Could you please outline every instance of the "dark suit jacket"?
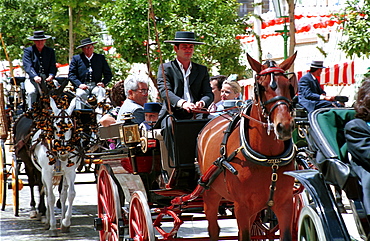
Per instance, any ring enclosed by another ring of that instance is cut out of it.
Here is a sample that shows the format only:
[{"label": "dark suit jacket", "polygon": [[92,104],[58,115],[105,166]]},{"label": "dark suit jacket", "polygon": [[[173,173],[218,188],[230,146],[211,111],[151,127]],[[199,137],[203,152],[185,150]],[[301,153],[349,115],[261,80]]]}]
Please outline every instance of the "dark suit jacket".
[{"label": "dark suit jacket", "polygon": [[[78,55],[73,56],[69,67],[69,71],[68,78],[77,88],[80,84],[88,82],[87,76],[89,65],[89,61],[83,53]],[[94,53],[91,59],[92,75],[92,82],[98,83],[101,82],[107,85],[111,81],[112,77],[112,73],[110,68],[106,60],[104,55]],[[104,74],[104,80],[102,78]]]},{"label": "dark suit jacket", "polygon": [[299,104],[300,104],[309,112],[310,112],[316,109],[316,107],[321,100],[320,99],[320,95],[323,94],[327,94],[321,88],[317,80],[316,80],[312,77],[311,73],[308,73],[305,75],[299,80],[298,84],[299,100],[298,98]]},{"label": "dark suit jacket", "polygon": [[354,162],[365,169],[370,173],[370,128],[364,120],[356,118],[348,122],[345,126],[345,135],[347,143],[348,150],[351,154]]},{"label": "dark suit jacket", "polygon": [[[170,102],[171,108],[174,114],[177,119],[189,119],[194,115],[176,106],[177,102],[181,99],[184,93],[184,78],[181,71],[179,66],[176,60],[163,64],[164,71],[166,76],[166,84],[168,91],[168,97]],[[191,72],[189,78],[190,92],[194,100],[194,103],[198,101],[203,100],[206,108],[212,103],[213,99],[213,95],[210,83],[208,71],[206,67],[202,65],[192,62],[192,67]],[[164,81],[162,73],[162,66],[160,66],[158,71],[158,75],[157,81],[159,92],[164,101],[162,109],[159,115],[160,121],[167,113],[167,101],[166,90]]]},{"label": "dark suit jacket", "polygon": [[30,79],[33,80],[35,76],[40,76],[40,70],[41,72],[40,63],[40,57],[42,57],[42,65],[44,72],[42,73],[46,75],[47,78],[50,75],[55,76],[57,72],[56,63],[55,51],[52,48],[44,46],[40,54],[35,45],[32,46],[24,49],[23,61],[23,65],[26,73],[28,74]]}]

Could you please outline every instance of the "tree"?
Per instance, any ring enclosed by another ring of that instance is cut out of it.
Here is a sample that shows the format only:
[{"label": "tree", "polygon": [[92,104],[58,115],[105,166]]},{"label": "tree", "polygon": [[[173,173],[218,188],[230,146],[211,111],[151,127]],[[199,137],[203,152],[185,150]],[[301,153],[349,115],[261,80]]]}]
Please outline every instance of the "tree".
[{"label": "tree", "polygon": [[187,31],[193,31],[198,35],[198,40],[206,43],[205,45],[197,46],[194,55],[193,60],[198,63],[203,64],[209,67],[217,66],[221,74],[229,75],[233,73],[244,74],[246,67],[239,64],[239,58],[242,53],[240,41],[235,38],[238,34],[245,34],[245,28],[244,19],[240,19],[237,15],[238,2],[235,0],[171,0],[166,1],[156,0],[152,1],[154,16],[156,23],[160,49],[155,41],[156,33],[153,26],[154,24],[152,19],[148,17],[149,8],[149,4],[148,0],[121,0],[106,4],[101,13],[109,33],[114,38],[114,46],[123,59],[130,63],[147,63],[148,66],[155,67],[150,71],[155,73],[159,65],[159,53],[161,53],[164,61],[169,60],[174,58],[173,48],[171,44],[165,44],[164,40],[173,39],[176,31],[186,30]]},{"label": "tree", "polygon": [[[69,27],[68,7],[72,5],[73,11],[73,34],[74,36],[73,43],[78,44],[81,39],[91,36],[98,38],[101,27],[98,21],[100,17],[99,12],[101,5],[111,0],[100,1],[96,0],[85,1],[73,0],[56,0],[52,1],[44,0],[0,0],[0,27],[3,38],[7,48],[10,60],[21,59],[23,54],[23,47],[31,46],[33,42],[27,39],[35,30],[44,30],[46,34],[53,36],[53,38],[48,40],[46,44],[56,49],[57,62],[62,63],[69,63],[68,57],[70,52],[69,45],[69,36],[68,38]],[[1,58],[4,52],[1,45]]]},{"label": "tree", "polygon": [[[341,12],[336,15],[341,24],[343,28],[343,35],[348,38],[339,42],[339,48],[345,52],[348,57],[352,57],[356,55],[358,57],[364,57],[368,58],[370,55],[370,43],[369,36],[368,32],[370,28],[370,0],[366,0],[362,1],[358,0],[348,0],[346,3],[346,7]],[[361,6],[360,2],[364,2]]]}]

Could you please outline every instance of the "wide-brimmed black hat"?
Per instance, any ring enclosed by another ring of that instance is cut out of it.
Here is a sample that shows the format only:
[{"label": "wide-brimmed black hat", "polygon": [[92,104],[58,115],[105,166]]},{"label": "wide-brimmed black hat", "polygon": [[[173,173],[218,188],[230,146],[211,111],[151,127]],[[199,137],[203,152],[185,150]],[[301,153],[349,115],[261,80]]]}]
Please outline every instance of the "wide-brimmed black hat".
[{"label": "wide-brimmed black hat", "polygon": [[81,45],[78,46],[77,49],[80,48],[81,48],[87,45],[99,43],[97,42],[98,41],[92,42],[90,38],[87,38],[80,41]]},{"label": "wide-brimmed black hat", "polygon": [[323,61],[312,61],[311,65],[309,66],[312,68],[327,68],[323,66]]},{"label": "wide-brimmed black hat", "polygon": [[33,35],[34,33],[34,35],[30,37],[28,37],[28,39],[33,41],[38,40],[43,40],[47,39],[51,37],[50,35],[46,35],[45,36],[44,31],[40,30],[41,31],[34,31]]},{"label": "wide-brimmed black hat", "polygon": [[182,31],[177,31],[175,35],[175,39],[173,40],[168,40],[164,41],[165,43],[178,44],[183,43],[188,44],[192,44],[197,45],[206,44],[203,42],[199,42],[195,40],[195,36],[194,32]]}]

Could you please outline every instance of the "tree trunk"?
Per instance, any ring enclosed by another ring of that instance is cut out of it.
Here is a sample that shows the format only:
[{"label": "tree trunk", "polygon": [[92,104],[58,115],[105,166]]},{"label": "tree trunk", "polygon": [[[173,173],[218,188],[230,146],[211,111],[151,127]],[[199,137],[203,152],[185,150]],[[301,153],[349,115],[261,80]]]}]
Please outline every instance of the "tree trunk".
[{"label": "tree trunk", "polygon": [[[289,54],[287,55],[291,56],[295,52],[296,40],[295,35],[296,31],[295,24],[295,17],[294,19],[295,11],[295,0],[287,0],[287,1],[289,8],[289,31],[290,35],[289,50]],[[293,64],[290,69],[290,71],[294,72],[294,64]]]},{"label": "tree trunk", "polygon": [[73,29],[73,18],[72,14],[73,14],[72,8],[73,7],[69,6],[69,63],[70,63],[74,54],[74,46]]}]

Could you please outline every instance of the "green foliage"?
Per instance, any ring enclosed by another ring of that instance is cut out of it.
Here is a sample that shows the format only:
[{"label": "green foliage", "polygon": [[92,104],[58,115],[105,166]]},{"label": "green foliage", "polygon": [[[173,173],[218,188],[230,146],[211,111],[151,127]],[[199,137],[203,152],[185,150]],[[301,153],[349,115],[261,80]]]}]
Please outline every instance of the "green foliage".
[{"label": "green foliage", "polygon": [[[26,38],[33,35],[33,31],[44,30],[46,34],[54,37],[47,41],[46,45],[55,48],[58,63],[68,63],[69,43],[69,36],[68,38],[69,27],[68,6],[71,5],[73,10],[73,31],[75,39],[75,44],[78,44],[81,39],[91,36],[97,36],[101,28],[96,20],[100,19],[99,12],[102,4],[106,3],[108,0],[101,1],[99,0],[82,1],[76,0],[55,0],[51,1],[47,0],[0,0],[0,28],[7,51],[11,60],[17,59],[21,59],[23,54],[23,48],[33,45],[33,42]],[[5,59],[3,47],[1,46],[0,58]]]},{"label": "green foliage", "polygon": [[[221,74],[228,75],[232,73],[243,74],[246,67],[240,65],[239,60],[241,53],[241,48],[239,40],[234,39],[236,35],[245,33],[245,26],[243,20],[238,18],[237,13],[238,4],[236,0],[171,0],[165,1],[157,0],[153,0],[153,6],[159,40],[159,45],[155,42],[156,37],[153,20],[148,18],[148,11],[149,7],[148,0],[121,0],[106,4],[101,13],[108,30],[109,34],[113,36],[114,42],[114,46],[126,61],[130,63],[147,63],[149,58],[154,75],[156,72],[160,62],[159,48],[164,62],[170,60],[174,59],[173,45],[164,43],[164,40],[168,40],[173,39],[176,31],[194,31],[197,35],[197,40],[207,43],[204,45],[196,46],[193,61],[211,67],[217,66]],[[147,51],[146,43],[149,43],[149,51]]]},{"label": "green foliage", "polygon": [[370,0],[361,1],[363,3],[362,7],[360,4],[360,0],[349,0],[346,2],[346,6],[344,10],[336,15],[337,19],[341,21],[341,24],[343,28],[343,34],[348,37],[347,39],[339,42],[339,46],[346,54],[349,57],[357,56],[358,57],[370,57],[369,31],[370,29]]}]

